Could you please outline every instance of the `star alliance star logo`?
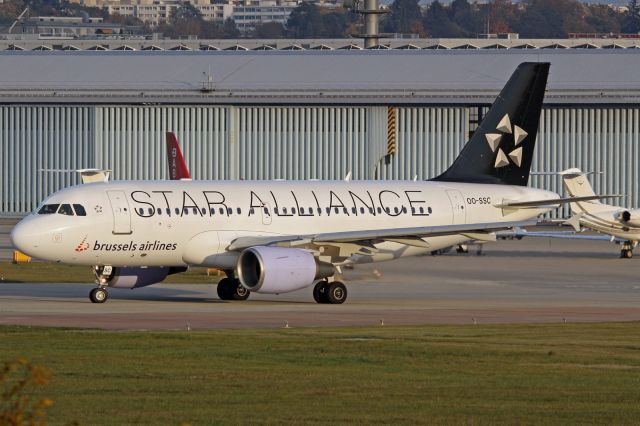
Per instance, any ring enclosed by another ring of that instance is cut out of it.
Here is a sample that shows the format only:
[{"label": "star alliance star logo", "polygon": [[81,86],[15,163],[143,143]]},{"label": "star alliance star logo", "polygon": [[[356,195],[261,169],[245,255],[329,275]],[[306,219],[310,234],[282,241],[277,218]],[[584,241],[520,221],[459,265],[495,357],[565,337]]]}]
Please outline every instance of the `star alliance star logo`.
[{"label": "star alliance star logo", "polygon": [[[510,164],[510,161],[519,167],[521,166],[522,158],[522,146],[518,146],[529,134],[523,129],[516,125],[512,126],[508,114],[505,114],[498,124],[496,130],[501,133],[489,133],[485,134],[487,142],[494,153],[497,151],[496,160],[494,166],[496,168],[504,167]],[[507,156],[500,147],[500,143],[502,139],[506,134],[513,135],[514,145],[517,147],[511,151]]]}]

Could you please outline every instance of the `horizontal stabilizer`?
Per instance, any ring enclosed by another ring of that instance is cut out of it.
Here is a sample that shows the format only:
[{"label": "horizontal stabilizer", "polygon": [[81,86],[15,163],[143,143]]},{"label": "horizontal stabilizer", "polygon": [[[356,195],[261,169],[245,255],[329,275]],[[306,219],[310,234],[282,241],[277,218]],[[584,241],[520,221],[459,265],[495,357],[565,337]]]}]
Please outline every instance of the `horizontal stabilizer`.
[{"label": "horizontal stabilizer", "polygon": [[572,197],[553,199],[527,201],[519,202],[515,201],[511,202],[506,202],[494,205],[496,208],[511,209],[554,206],[567,203],[585,201],[589,201],[612,198],[621,198],[625,195],[616,195],[598,195],[579,197]]}]

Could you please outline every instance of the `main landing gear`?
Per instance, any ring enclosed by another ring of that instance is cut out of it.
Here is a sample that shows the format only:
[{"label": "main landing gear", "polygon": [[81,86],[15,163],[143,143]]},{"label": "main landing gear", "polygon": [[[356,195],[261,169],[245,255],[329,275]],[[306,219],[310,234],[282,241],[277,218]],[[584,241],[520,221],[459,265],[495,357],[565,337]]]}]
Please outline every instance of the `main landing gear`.
[{"label": "main landing gear", "polygon": [[98,287],[91,290],[89,297],[92,303],[103,303],[107,301],[109,296],[106,288],[113,272],[113,266],[94,266],[94,273],[96,277],[96,282],[98,285]]},{"label": "main landing gear", "polygon": [[629,241],[627,241],[623,244],[620,256],[622,258],[631,259],[633,256],[633,243]]},{"label": "main landing gear", "polygon": [[247,300],[251,292],[241,285],[239,280],[231,275],[231,277],[226,277],[219,281],[217,288],[217,294],[221,300],[236,300],[240,301]]},{"label": "main landing gear", "polygon": [[338,281],[329,282],[324,280],[320,281],[314,286],[313,295],[315,301],[320,304],[341,304],[345,302],[347,298],[347,290],[345,285]]}]

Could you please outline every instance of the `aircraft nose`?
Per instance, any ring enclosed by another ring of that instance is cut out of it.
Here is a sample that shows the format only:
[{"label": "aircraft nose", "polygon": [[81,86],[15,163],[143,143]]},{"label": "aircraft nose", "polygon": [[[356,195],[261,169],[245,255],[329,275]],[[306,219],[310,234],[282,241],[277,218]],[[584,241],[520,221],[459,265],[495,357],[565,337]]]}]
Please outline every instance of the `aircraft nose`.
[{"label": "aircraft nose", "polygon": [[14,248],[18,249],[19,251],[28,255],[33,256],[34,251],[38,248],[40,238],[39,237],[40,233],[36,227],[34,227],[30,220],[24,219],[15,225],[11,232],[10,237],[11,242]]}]

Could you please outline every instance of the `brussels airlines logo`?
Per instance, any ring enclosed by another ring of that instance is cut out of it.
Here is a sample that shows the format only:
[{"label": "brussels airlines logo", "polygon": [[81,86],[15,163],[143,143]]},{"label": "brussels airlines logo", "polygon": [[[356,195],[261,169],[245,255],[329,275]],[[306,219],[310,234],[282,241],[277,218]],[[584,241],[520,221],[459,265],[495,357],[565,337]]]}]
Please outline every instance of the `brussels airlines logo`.
[{"label": "brussels airlines logo", "polygon": [[75,251],[78,252],[83,252],[87,250],[88,250],[89,246],[90,246],[88,242],[86,242],[88,236],[86,234],[85,236],[79,244],[75,247]]}]

